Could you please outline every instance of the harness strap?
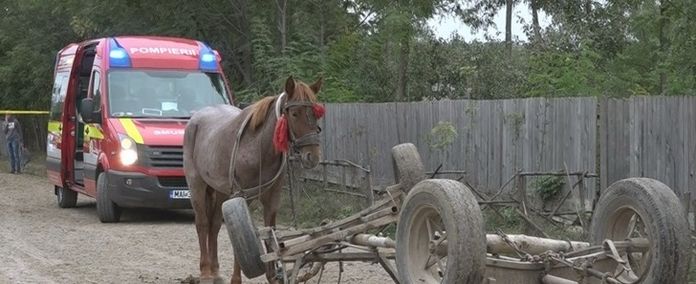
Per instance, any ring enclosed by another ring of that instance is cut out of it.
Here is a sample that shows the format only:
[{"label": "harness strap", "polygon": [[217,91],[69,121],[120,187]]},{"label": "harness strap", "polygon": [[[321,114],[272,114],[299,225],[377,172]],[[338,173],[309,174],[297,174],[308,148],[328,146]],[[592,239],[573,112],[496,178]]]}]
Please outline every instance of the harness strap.
[{"label": "harness strap", "polygon": [[[245,129],[252,116],[248,114],[237,133],[236,141],[233,147],[229,171],[229,181],[233,188],[233,194],[231,198],[239,197],[243,197],[248,200],[256,198],[263,193],[263,191],[276,182],[283,172],[287,164],[287,153],[283,153],[281,159],[281,164],[275,176],[267,182],[253,187],[244,189],[240,186],[235,177],[235,172],[238,148]],[[282,93],[276,101],[275,110],[276,118],[280,117],[281,106],[285,93]],[[259,170],[259,176],[261,174]],[[234,190],[236,187],[237,191]]]}]

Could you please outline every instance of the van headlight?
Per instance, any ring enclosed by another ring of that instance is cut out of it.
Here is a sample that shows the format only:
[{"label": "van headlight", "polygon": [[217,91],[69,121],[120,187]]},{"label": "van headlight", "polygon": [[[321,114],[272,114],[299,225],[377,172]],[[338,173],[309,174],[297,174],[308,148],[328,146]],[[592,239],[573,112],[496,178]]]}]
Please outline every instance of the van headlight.
[{"label": "van headlight", "polygon": [[131,138],[127,137],[122,137],[120,141],[120,146],[121,148],[119,153],[119,157],[122,164],[126,166],[129,166],[133,164],[137,161],[138,157],[136,146],[135,142]]}]

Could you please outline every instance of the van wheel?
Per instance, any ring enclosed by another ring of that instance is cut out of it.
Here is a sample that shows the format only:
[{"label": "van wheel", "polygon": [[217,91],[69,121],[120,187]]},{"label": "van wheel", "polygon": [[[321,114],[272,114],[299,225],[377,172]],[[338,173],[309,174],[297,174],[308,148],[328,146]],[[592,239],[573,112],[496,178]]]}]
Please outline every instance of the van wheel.
[{"label": "van wheel", "polygon": [[73,208],[76,206],[77,196],[77,192],[66,188],[62,187],[55,186],[56,195],[57,195],[58,206],[61,208]]},{"label": "van wheel", "polygon": [[100,173],[97,180],[97,211],[99,219],[103,223],[112,223],[119,222],[121,214],[121,208],[116,204],[109,199],[107,192],[107,185],[108,185],[106,173]]}]

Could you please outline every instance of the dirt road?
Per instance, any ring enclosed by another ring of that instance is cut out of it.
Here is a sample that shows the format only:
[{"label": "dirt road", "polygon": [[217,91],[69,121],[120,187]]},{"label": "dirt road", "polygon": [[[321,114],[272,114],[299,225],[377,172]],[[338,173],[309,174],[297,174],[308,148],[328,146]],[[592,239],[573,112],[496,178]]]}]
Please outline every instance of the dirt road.
[{"label": "dirt road", "polygon": [[[57,207],[51,186],[45,179],[35,176],[0,173],[0,283],[180,283],[191,275],[197,275],[198,253],[193,222],[193,213],[189,210],[175,211],[135,209],[125,210],[121,224],[103,224],[98,221],[94,200],[81,196],[78,200],[78,208],[62,209]],[[341,283],[390,283],[390,279],[380,266],[363,263],[346,263]],[[232,268],[232,250],[223,227],[220,236],[222,274],[228,279]],[[336,283],[338,276],[338,265],[327,265],[321,283]],[[265,283],[264,279],[258,278],[244,283]]]}]

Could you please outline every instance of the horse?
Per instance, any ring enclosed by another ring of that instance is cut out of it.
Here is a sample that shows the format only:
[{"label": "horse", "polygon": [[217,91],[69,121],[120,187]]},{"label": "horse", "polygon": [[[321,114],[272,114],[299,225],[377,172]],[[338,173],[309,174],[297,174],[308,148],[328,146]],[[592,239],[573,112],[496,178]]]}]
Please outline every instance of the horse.
[{"label": "horse", "polygon": [[[200,251],[200,281],[205,282],[220,280],[217,247],[217,239],[222,221],[221,207],[223,202],[231,197],[244,196],[248,201],[259,200],[263,207],[264,226],[274,226],[279,208],[282,187],[289,154],[298,154],[302,168],[315,168],[322,157],[319,138],[321,130],[317,122],[324,114],[324,107],[317,103],[317,95],[321,88],[323,81],[321,77],[311,85],[296,80],[291,76],[285,81],[284,92],[276,96],[266,97],[243,109],[228,105],[207,106],[193,114],[185,129],[183,150],[185,176],[190,190]],[[241,283],[240,265],[235,261],[231,283]],[[273,272],[267,269],[266,276],[270,284],[275,282]]]}]

